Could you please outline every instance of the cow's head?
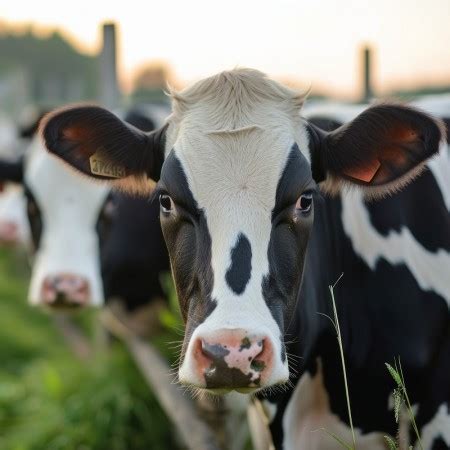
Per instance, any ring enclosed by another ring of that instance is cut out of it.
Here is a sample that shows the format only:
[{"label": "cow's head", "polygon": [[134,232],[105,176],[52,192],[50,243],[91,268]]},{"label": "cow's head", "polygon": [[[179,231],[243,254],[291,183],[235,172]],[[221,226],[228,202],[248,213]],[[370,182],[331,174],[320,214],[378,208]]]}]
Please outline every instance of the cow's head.
[{"label": "cow's head", "polygon": [[[47,306],[53,309],[74,309],[87,306],[101,306],[104,301],[100,254],[109,236],[109,230],[114,219],[114,203],[108,186],[99,186],[81,178],[60,164],[45,151],[41,141],[36,135],[40,118],[21,130],[21,136],[27,138],[29,142],[24,157],[16,162],[0,161],[0,180],[11,181],[22,185],[25,193],[26,214],[31,235],[33,256],[32,271],[28,296],[30,304]],[[127,112],[124,119],[145,130],[152,130],[155,124],[144,114],[136,109]],[[0,220],[0,237],[8,225]]]},{"label": "cow's head", "polygon": [[182,383],[219,392],[230,389],[248,391],[285,382],[289,372],[283,339],[285,330],[292,314],[301,281],[304,259],[314,215],[314,200],[319,182],[329,191],[335,192],[345,185],[359,187],[374,197],[394,190],[412,178],[427,158],[436,153],[443,133],[438,122],[422,113],[404,106],[388,105],[373,106],[350,123],[329,134],[315,128],[299,115],[304,98],[253,70],[238,70],[219,74],[173,95],[173,113],[165,127],[153,133],[143,133],[129,126],[107,111],[97,107],[73,107],[57,111],[48,116],[42,127],[43,138],[49,151],[91,178],[107,180],[128,190],[149,191],[153,189],[153,180],[158,182],[156,189],[160,204],[160,216],[186,329],[179,376]]},{"label": "cow's head", "polygon": [[28,151],[24,167],[24,186],[27,203],[27,212],[32,236],[34,255],[28,297],[30,304],[48,306],[52,308],[77,308],[85,306],[100,306],[104,300],[100,266],[100,240],[99,231],[103,231],[102,226],[108,212],[107,199],[110,188],[89,183],[55,161],[43,148],[40,139],[35,139]]}]

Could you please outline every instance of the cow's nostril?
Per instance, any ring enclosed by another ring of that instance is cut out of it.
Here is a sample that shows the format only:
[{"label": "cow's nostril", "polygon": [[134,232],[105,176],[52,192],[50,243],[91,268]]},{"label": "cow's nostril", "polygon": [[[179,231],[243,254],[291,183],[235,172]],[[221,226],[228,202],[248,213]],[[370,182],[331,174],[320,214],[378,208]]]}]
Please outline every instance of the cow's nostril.
[{"label": "cow's nostril", "polygon": [[201,350],[204,357],[212,362],[216,363],[221,360],[231,352],[227,349],[225,345],[223,346],[220,344],[210,344],[203,340],[201,342]]}]

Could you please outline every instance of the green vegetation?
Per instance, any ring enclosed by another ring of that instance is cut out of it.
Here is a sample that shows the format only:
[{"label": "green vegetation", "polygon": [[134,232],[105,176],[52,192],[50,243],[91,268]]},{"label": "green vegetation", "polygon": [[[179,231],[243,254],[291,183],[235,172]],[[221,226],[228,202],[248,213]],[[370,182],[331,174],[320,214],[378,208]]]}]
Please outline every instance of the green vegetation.
[{"label": "green vegetation", "polygon": [[343,272],[333,285],[328,286],[331,298],[333,309],[333,318],[323,314],[326,317],[331,321],[335,329],[338,343],[344,380],[344,385],[346,397],[347,408],[352,437],[352,443],[347,442],[334,433],[324,430],[344,448],[348,450],[356,450],[356,439],[354,430],[348,384],[344,353],[343,349],[342,338],[334,293],[334,289],[343,276]]},{"label": "green vegetation", "polygon": [[[119,342],[114,342],[110,347],[96,353],[90,361],[82,362],[74,358],[53,325],[51,317],[27,305],[25,300],[28,276],[24,259],[10,251],[0,251],[0,450],[140,450],[176,448],[170,425],[127,353]],[[95,313],[89,313],[77,318],[88,329],[92,330],[95,322]],[[160,337],[159,342],[166,342],[174,337],[170,335]]]},{"label": "green vegetation", "polygon": [[[387,363],[385,363],[390,374],[398,386],[393,392],[395,421],[399,425],[400,412],[403,407],[408,415],[410,423],[411,423],[417,439],[417,444],[421,450],[423,450],[423,447],[420,435],[415,419],[414,413],[408,396],[404,377],[400,361],[398,358],[398,361],[394,361],[394,367]],[[384,436],[389,446],[390,450],[397,450],[401,448],[400,442],[397,439],[397,442],[387,436]],[[412,450],[413,446],[409,446],[410,450]]]}]

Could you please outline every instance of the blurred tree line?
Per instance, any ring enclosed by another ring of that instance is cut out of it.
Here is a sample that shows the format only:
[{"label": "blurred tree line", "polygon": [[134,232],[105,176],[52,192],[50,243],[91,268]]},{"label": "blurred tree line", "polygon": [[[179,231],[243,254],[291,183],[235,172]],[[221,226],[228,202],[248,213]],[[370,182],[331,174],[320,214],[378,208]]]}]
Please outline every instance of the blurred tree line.
[{"label": "blurred tree line", "polygon": [[20,33],[14,33],[0,29],[0,99],[3,109],[13,113],[27,104],[33,104],[41,106],[52,106],[65,102],[93,99],[97,98],[97,87],[98,71],[95,57],[78,52],[60,33],[56,31],[46,37],[36,37],[30,28]]},{"label": "blurred tree line", "polygon": [[[97,101],[100,96],[100,71],[98,55],[91,55],[79,52],[59,31],[54,31],[45,37],[37,36],[31,26],[19,31],[0,23],[0,103],[2,110],[15,116],[26,106],[31,104],[47,108],[74,101]],[[168,103],[164,92],[168,81],[172,84],[173,76],[169,67],[164,61],[155,61],[145,65],[139,70],[133,80],[132,89],[128,100],[132,103]]]}]

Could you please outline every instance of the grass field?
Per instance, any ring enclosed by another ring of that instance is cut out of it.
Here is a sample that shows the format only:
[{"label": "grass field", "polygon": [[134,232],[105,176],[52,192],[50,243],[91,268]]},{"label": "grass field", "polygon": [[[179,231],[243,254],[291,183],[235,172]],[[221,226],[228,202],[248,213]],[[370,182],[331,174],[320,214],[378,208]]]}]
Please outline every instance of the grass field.
[{"label": "grass field", "polygon": [[[25,301],[29,274],[24,257],[8,250],[0,250],[0,450],[127,450],[172,449],[176,447],[170,425],[130,358],[120,343],[116,342],[108,349],[96,353],[92,359],[84,363],[77,360],[73,357],[48,315],[27,305]],[[91,333],[95,322],[95,313],[85,313],[76,319]]]}]

